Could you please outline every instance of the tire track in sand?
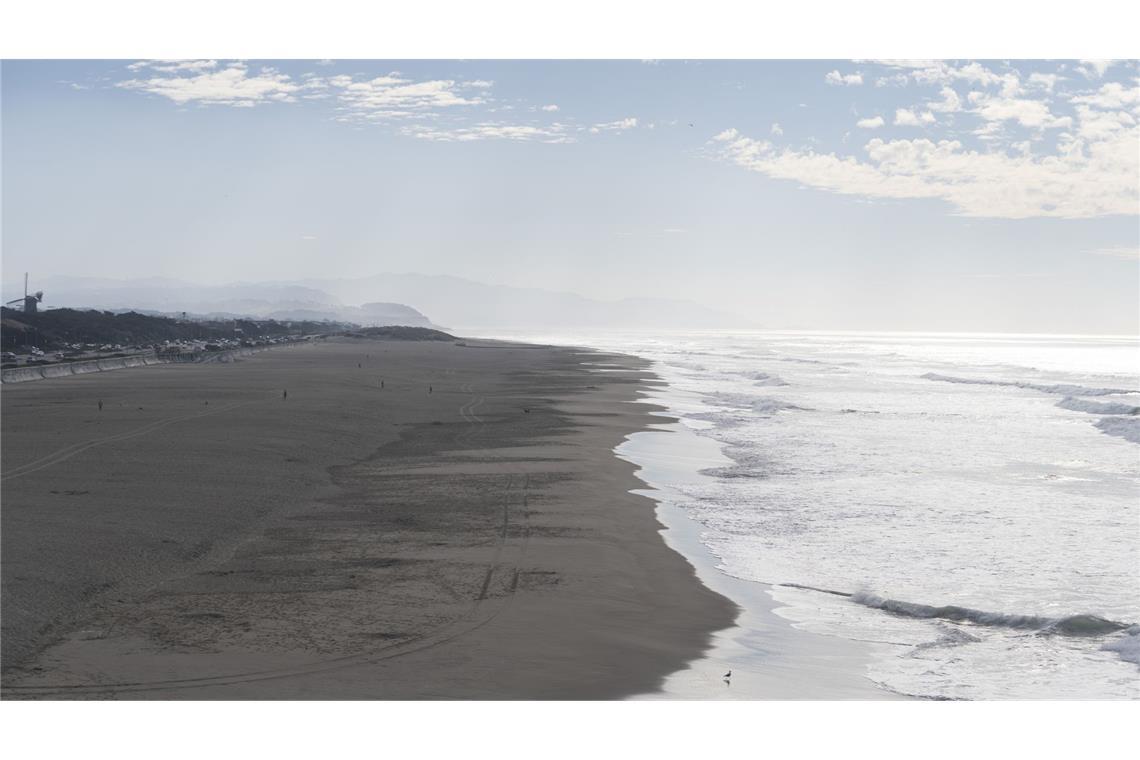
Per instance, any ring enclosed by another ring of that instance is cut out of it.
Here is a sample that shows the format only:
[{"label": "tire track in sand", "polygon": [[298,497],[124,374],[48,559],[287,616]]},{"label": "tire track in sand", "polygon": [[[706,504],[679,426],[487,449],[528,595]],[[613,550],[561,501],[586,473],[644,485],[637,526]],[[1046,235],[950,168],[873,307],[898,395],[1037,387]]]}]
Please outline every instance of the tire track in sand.
[{"label": "tire track in sand", "polygon": [[[517,548],[505,594],[499,604],[489,605],[489,590],[495,574],[506,564],[503,560],[511,537],[511,504],[516,475],[509,475],[503,493],[503,514],[494,554],[487,566],[479,593],[467,611],[455,619],[427,632],[383,647],[373,652],[344,656],[291,667],[190,678],[108,683],[21,685],[4,686],[4,690],[31,697],[45,698],[82,695],[86,697],[111,696],[165,690],[180,690],[218,686],[229,686],[319,674],[356,666],[369,665],[431,649],[454,641],[487,625],[509,608],[517,590],[521,561],[526,557],[531,532],[527,510],[530,475],[523,477],[521,492],[522,539]],[[485,402],[485,397],[477,396],[460,407],[460,416],[472,426],[455,437],[456,443],[468,444],[485,422],[473,411]],[[462,392],[475,394],[469,383],[461,387]],[[490,611],[481,615],[490,606]]]},{"label": "tire track in sand", "polygon": [[123,433],[73,444],[34,461],[14,468],[0,476],[0,482],[6,481],[34,473],[61,463],[83,452],[95,447],[142,436],[168,426],[190,420],[226,412],[255,402],[242,402],[215,409],[157,421]]}]

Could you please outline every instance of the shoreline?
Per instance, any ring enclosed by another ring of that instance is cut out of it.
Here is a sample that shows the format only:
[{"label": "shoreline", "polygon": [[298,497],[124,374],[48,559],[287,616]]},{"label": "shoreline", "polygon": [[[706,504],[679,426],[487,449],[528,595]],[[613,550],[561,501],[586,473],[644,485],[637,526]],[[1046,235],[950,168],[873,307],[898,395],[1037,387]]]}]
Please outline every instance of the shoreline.
[{"label": "shoreline", "polygon": [[[639,465],[638,477],[647,485],[638,492],[654,498],[665,543],[692,563],[698,578],[709,589],[733,601],[741,610],[732,626],[713,634],[713,644],[703,655],[669,677],[659,690],[632,696],[639,700],[682,699],[758,700],[896,700],[909,698],[886,689],[870,680],[866,672],[873,645],[800,630],[776,612],[780,605],[770,594],[768,585],[724,574],[715,555],[701,540],[702,526],[679,505],[674,485],[707,477],[698,471],[730,462],[715,441],[700,437],[670,412],[656,412],[665,421],[650,430],[633,434],[617,449],[617,455]],[[708,675],[733,671],[731,683]],[[651,397],[645,403],[660,403]]]},{"label": "shoreline", "polygon": [[[479,348],[343,339],[302,352],[274,352],[215,367],[153,367],[149,373],[96,374],[5,388],[5,435],[25,445],[4,449],[5,698],[265,699],[611,699],[654,690],[708,648],[713,633],[731,625],[736,606],[700,582],[690,562],[663,542],[654,501],[637,492],[636,467],[612,452],[627,436],[656,422],[646,404],[631,407],[650,378],[645,360],[598,351],[477,341]],[[63,468],[52,466],[51,453],[72,440],[80,448]],[[93,400],[110,394],[131,397],[96,417]],[[46,457],[48,465],[34,477],[7,478]],[[593,372],[598,362],[622,365],[623,372]]]}]

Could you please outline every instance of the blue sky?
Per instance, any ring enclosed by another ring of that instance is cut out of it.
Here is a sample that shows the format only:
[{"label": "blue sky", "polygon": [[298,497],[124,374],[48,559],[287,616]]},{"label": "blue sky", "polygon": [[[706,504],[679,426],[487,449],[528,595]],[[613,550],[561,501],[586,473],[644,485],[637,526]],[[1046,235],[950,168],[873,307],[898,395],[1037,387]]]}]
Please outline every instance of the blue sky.
[{"label": "blue sky", "polygon": [[598,298],[655,295],[694,299],[773,328],[1137,332],[1140,309],[1140,229],[1138,217],[1140,92],[1136,62],[604,61],[32,61],[3,63],[3,258],[5,282],[24,272],[122,277],[167,276],[202,282],[369,275],[389,271],[453,274],[492,283],[570,290]]}]

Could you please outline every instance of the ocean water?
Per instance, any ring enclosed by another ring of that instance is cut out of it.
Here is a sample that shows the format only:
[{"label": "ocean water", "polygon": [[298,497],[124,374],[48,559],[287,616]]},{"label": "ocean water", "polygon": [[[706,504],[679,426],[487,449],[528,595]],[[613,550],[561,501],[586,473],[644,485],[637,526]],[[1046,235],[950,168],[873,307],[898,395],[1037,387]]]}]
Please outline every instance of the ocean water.
[{"label": "ocean water", "polygon": [[[901,694],[950,699],[1083,698],[1140,698],[1140,341],[1129,337],[693,332],[668,334],[620,333],[518,337],[616,350],[647,357],[667,386],[652,394],[688,431],[719,446],[724,461],[714,465],[695,457],[691,477],[672,476],[663,493],[696,527],[719,572],[761,586],[774,600],[775,613],[803,631],[872,644],[863,675],[883,688]],[[624,454],[637,463],[641,446]]]}]

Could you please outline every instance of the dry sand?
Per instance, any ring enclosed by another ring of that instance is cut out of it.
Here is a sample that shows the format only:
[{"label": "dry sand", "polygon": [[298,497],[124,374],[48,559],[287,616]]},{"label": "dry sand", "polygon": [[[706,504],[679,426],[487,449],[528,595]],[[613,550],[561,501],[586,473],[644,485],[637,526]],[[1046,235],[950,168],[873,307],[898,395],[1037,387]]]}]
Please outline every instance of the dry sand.
[{"label": "dry sand", "polygon": [[[737,608],[699,583],[689,563],[662,542],[652,500],[628,492],[641,486],[631,465],[614,457],[612,447],[651,421],[648,405],[630,403],[650,376],[637,358],[470,340],[469,345],[339,339],[276,350],[222,365],[169,365],[3,387],[2,468],[3,698],[309,699],[612,698],[649,691],[706,648],[712,632],[731,625]],[[632,372],[592,372],[581,361],[619,362]]]}]

